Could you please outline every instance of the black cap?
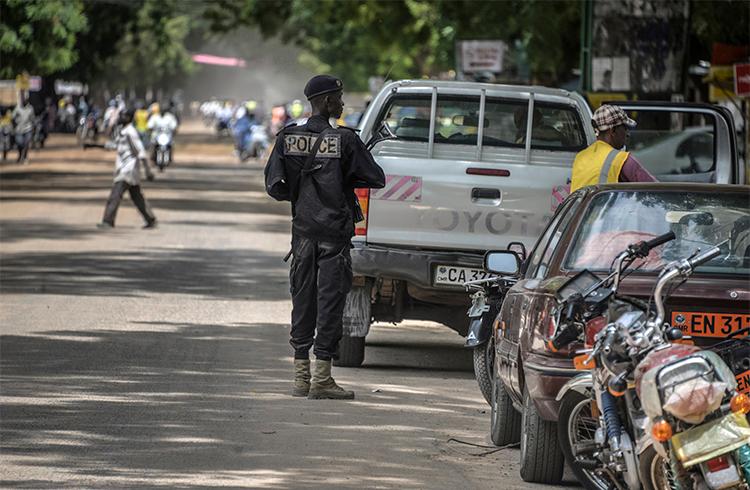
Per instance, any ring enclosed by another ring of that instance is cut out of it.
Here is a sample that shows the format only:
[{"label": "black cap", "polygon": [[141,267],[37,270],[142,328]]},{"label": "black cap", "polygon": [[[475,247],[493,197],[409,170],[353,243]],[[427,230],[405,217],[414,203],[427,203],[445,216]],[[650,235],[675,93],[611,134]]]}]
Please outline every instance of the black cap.
[{"label": "black cap", "polygon": [[304,89],[304,94],[307,98],[309,100],[320,95],[343,90],[343,84],[341,80],[335,77],[328,75],[317,75],[309,80]]}]

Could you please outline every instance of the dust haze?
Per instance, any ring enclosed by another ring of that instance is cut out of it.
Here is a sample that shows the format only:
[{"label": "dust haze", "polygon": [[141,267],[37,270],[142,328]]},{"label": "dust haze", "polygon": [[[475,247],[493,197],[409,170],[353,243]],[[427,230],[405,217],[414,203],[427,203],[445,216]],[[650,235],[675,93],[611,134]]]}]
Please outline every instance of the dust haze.
[{"label": "dust haze", "polygon": [[245,68],[204,65],[197,65],[197,69],[183,89],[188,100],[207,100],[212,97],[240,100],[254,99],[266,107],[287,102],[296,98],[303,99],[302,91],[305,83],[314,73],[299,63],[300,48],[290,45],[286,45],[277,39],[264,40],[258,30],[242,29],[205,43],[197,52],[221,56],[244,58],[246,62]]}]

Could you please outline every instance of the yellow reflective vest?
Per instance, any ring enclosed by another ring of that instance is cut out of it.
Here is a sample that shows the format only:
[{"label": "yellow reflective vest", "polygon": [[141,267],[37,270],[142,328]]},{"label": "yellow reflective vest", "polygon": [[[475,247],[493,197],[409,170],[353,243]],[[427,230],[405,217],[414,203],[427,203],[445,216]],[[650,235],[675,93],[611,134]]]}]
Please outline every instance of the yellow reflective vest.
[{"label": "yellow reflective vest", "polygon": [[579,152],[576,157],[573,164],[570,191],[571,193],[587,185],[593,185],[601,183],[615,183],[619,181],[619,176],[623,166],[629,155],[629,152],[621,151],[615,149],[608,143],[598,140],[587,148]]}]

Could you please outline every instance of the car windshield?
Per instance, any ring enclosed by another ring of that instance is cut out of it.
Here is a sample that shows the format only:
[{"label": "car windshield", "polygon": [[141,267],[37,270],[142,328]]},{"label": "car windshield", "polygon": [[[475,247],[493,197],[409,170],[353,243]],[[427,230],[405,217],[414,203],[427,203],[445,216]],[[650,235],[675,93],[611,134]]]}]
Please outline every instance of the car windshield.
[{"label": "car windshield", "polygon": [[648,271],[659,270],[670,261],[688,257],[698,249],[705,250],[726,241],[722,248],[722,254],[699,268],[699,272],[722,274],[750,274],[750,200],[746,191],[741,192],[722,190],[721,192],[619,191],[604,192],[593,198],[586,211],[565,261],[565,269],[604,271],[608,270],[615,257],[630,244],[643,240],[647,240],[671,231],[675,233],[676,239],[653,250],[649,257],[634,264],[639,270]]}]

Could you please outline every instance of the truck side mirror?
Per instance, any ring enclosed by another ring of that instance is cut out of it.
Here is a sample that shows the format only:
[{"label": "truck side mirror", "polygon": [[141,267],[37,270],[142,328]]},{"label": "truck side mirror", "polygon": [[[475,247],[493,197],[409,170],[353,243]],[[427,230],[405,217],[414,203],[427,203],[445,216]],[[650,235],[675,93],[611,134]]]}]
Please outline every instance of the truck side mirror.
[{"label": "truck side mirror", "polygon": [[524,244],[521,242],[510,242],[508,245],[507,250],[515,252],[519,257],[522,262],[526,260],[527,255],[527,251]]},{"label": "truck side mirror", "polygon": [[382,141],[393,139],[397,138],[390,128],[384,119],[365,144],[367,151],[371,150],[376,144]]}]

